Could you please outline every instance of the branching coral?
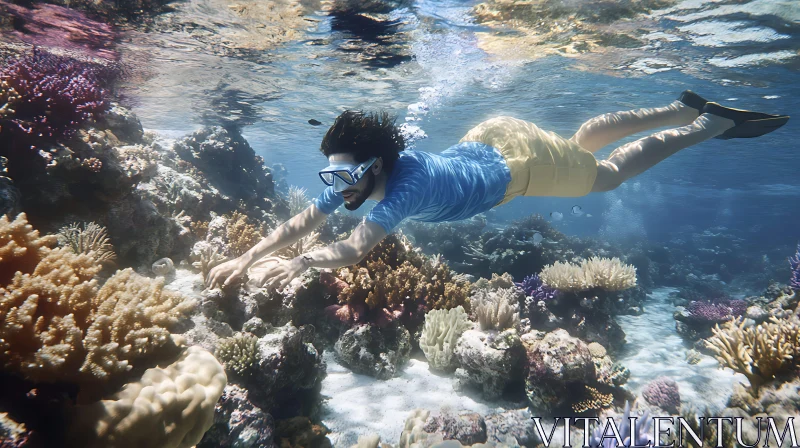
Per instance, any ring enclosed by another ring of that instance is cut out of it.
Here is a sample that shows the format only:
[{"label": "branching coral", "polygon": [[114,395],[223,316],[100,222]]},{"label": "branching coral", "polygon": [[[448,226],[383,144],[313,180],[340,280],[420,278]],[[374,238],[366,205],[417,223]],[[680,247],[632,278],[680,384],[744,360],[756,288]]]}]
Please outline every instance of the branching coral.
[{"label": "branching coral", "polygon": [[751,327],[747,327],[743,318],[738,318],[733,321],[725,323],[721,328],[718,324],[712,331],[714,336],[708,339],[708,347],[715,352],[720,365],[745,375],[754,389],[773,379],[778,374],[800,361],[800,321],[795,317],[779,319],[773,317],[770,321]]},{"label": "branching coral", "polygon": [[32,226],[28,224],[26,213],[21,213],[12,222],[6,215],[0,216],[0,285],[8,284],[16,272],[29,273],[33,271],[41,259],[45,257],[48,252],[47,248],[57,243],[57,236],[48,236],[40,237],[38,231],[34,230]]},{"label": "branching coral", "polygon": [[[30,273],[16,272],[10,284],[0,289],[0,361],[6,370],[36,381],[103,381],[128,371],[140,358],[154,356],[174,347],[168,329],[190,310],[193,303],[174,293],[163,291],[163,281],[154,281],[138,275],[129,269],[117,272],[99,289],[94,277],[102,268],[91,255],[74,253],[65,247],[53,250],[38,248],[45,254]],[[7,225],[0,229],[0,239],[11,240],[6,232],[15,228]],[[22,214],[17,220],[23,230],[27,225]],[[28,240],[38,236],[28,227]]]},{"label": "branching coral", "polygon": [[448,266],[444,263],[432,264],[423,256],[414,251],[409,242],[403,238],[392,235],[384,239],[367,257],[354,267],[340,269],[336,275],[348,285],[337,292],[340,302],[352,306],[364,305],[371,310],[400,310],[406,305],[410,308],[420,305],[428,309],[452,308],[458,306],[468,307],[469,284],[455,279]]},{"label": "branching coral", "polygon": [[693,301],[686,307],[689,314],[689,319],[700,322],[713,323],[720,323],[742,315],[744,314],[747,308],[747,302],[740,300],[719,300],[715,301]]},{"label": "branching coral", "polygon": [[58,233],[59,243],[63,246],[68,246],[75,254],[86,254],[90,255],[97,261],[101,263],[115,261],[116,255],[108,237],[107,232],[105,228],[93,222],[81,226],[77,222],[61,228]]},{"label": "branching coral", "polygon": [[258,226],[250,222],[250,219],[245,215],[234,211],[228,219],[226,230],[230,250],[233,255],[238,257],[254,246],[263,238],[264,230],[263,226]]},{"label": "branching coral", "polygon": [[580,413],[578,414],[590,411],[598,411],[610,407],[613,403],[613,394],[603,394],[596,389],[588,385],[584,385],[585,398],[582,400],[572,405],[573,412]]},{"label": "branching coral", "polygon": [[592,257],[582,262],[581,268],[584,273],[588,285],[593,288],[599,288],[609,291],[617,291],[631,288],[636,285],[636,268],[631,265],[625,265],[616,257],[610,259],[608,258]]},{"label": "branching coral", "polygon": [[445,371],[453,369],[454,352],[458,338],[471,326],[467,315],[462,306],[447,310],[432,310],[426,314],[424,326],[420,338],[419,344],[430,364],[432,369]]},{"label": "branching coral", "polygon": [[13,103],[13,109],[7,109],[5,115],[14,125],[16,130],[35,139],[56,140],[69,135],[84,122],[91,120],[108,108],[107,94],[102,86],[116,76],[116,71],[110,68],[86,63],[65,57],[57,56],[35,49],[32,54],[21,58],[0,69],[0,81],[5,81],[0,87],[0,95],[7,98],[19,96]]},{"label": "branching coral", "polygon": [[306,194],[306,189],[294,186],[290,186],[288,193],[288,200],[290,212],[290,216],[294,216],[304,211],[310,204],[310,202]]},{"label": "branching coral", "polygon": [[544,284],[552,288],[563,291],[581,291],[593,288],[598,288],[610,291],[617,291],[627,289],[636,285],[636,270],[634,266],[624,264],[616,257],[611,259],[605,258],[593,257],[582,262],[580,266],[571,263],[557,262],[544,268],[539,275]]},{"label": "branching coral", "polygon": [[229,369],[241,376],[249,375],[259,365],[260,359],[260,353],[258,347],[258,338],[253,335],[245,333],[239,333],[231,337],[220,341],[215,354],[218,359]]},{"label": "branching coral", "polygon": [[517,328],[519,325],[519,304],[521,297],[521,291],[515,287],[495,290],[480,289],[473,294],[470,298],[470,302],[482,330],[503,330],[509,328]]},{"label": "branching coral", "polygon": [[552,265],[545,266],[539,275],[543,283],[548,286],[561,291],[580,291],[589,289],[589,285],[585,276],[584,272],[581,267],[570,263],[562,262],[556,262]]}]

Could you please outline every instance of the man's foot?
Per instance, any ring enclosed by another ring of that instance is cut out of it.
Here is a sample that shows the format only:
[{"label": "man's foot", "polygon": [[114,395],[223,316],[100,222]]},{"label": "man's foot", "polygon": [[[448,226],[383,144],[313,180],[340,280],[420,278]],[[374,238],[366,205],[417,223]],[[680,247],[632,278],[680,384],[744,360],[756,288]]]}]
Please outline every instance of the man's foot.
[{"label": "man's foot", "polygon": [[701,114],[704,107],[708,101],[699,95],[690,90],[684,90],[681,94],[677,100],[682,103],[697,110],[699,115]]},{"label": "man's foot", "polygon": [[714,138],[720,139],[743,138],[753,138],[766,134],[775,130],[787,123],[790,117],[786,116],[774,115],[725,107],[713,102],[709,102],[702,108],[702,113],[707,113],[734,121],[735,126],[727,130]]}]

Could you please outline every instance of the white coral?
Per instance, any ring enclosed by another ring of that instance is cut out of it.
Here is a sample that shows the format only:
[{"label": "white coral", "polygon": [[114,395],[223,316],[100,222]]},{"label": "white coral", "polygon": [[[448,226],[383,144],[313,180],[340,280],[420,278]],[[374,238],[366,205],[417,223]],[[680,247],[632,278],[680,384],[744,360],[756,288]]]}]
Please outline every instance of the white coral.
[{"label": "white coral", "polygon": [[425,317],[425,321],[419,344],[429,362],[432,369],[445,371],[450,370],[454,367],[454,352],[457,340],[471,325],[467,314],[461,305],[449,310],[433,310],[428,312]]},{"label": "white coral", "polygon": [[519,317],[519,303],[522,298],[522,292],[516,287],[493,290],[480,289],[469,299],[474,308],[476,317],[482,330],[503,330],[509,328],[517,328],[520,322]]}]

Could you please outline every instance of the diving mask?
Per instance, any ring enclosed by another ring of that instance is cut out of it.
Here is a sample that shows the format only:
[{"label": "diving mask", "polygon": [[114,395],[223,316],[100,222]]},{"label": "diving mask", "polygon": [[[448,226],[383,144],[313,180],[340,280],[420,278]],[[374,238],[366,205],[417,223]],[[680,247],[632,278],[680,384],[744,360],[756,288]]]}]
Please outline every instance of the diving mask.
[{"label": "diving mask", "polygon": [[366,161],[356,165],[341,163],[334,163],[319,172],[319,176],[326,185],[334,187],[334,191],[338,193],[343,191],[349,186],[355,185],[364,175],[377,159],[375,156]]}]

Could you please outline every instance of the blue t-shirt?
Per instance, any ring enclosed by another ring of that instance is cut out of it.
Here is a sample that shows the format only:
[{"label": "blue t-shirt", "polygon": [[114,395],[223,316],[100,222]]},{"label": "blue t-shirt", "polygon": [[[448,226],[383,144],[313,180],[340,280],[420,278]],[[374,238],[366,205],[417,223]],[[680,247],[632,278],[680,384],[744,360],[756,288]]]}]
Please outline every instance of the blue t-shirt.
[{"label": "blue t-shirt", "polygon": [[[503,200],[511,175],[502,155],[492,146],[476,142],[464,142],[453,146],[439,154],[435,154],[411,150],[402,152],[387,181],[385,195],[367,215],[366,219],[379,224],[388,233],[406,218],[428,222],[438,222],[462,220],[489,210]],[[333,187],[328,187],[315,201],[316,208],[329,215],[344,202],[342,194],[333,192]]]}]

